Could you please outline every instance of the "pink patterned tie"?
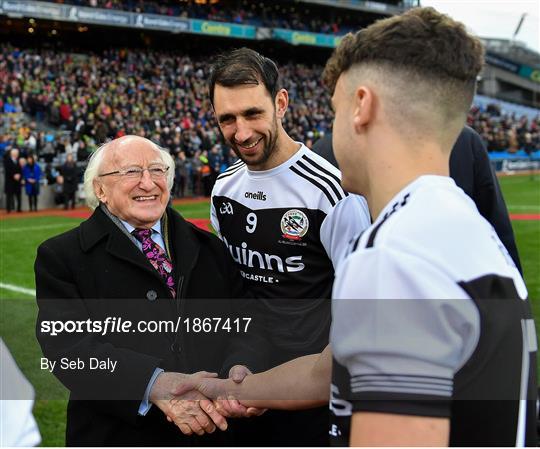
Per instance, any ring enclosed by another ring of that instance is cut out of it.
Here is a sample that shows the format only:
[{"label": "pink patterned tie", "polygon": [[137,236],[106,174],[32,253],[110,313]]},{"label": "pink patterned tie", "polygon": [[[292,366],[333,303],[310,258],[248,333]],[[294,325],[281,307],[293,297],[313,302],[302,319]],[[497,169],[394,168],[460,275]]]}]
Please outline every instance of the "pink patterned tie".
[{"label": "pink patterned tie", "polygon": [[171,262],[166,255],[164,250],[156,243],[151,239],[152,229],[136,229],[131,232],[137,240],[142,243],[142,250],[145,255],[152,265],[164,279],[171,292],[172,296],[175,297],[176,293],[172,271],[173,267]]}]

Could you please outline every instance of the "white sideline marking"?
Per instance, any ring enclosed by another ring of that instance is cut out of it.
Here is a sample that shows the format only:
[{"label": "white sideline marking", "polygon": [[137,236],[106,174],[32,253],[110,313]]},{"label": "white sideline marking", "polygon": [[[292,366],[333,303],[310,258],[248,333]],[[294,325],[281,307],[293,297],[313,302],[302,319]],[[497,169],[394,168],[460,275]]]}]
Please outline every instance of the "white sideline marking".
[{"label": "white sideline marking", "polygon": [[75,227],[76,225],[77,224],[69,223],[57,223],[59,224],[54,224],[38,226],[31,226],[12,228],[4,229],[6,228],[0,228],[0,231],[3,232],[7,233],[12,232],[21,232],[38,230],[47,229],[51,229],[65,227]]},{"label": "white sideline marking", "polygon": [[30,289],[22,287],[16,285],[8,284],[1,282],[0,283],[0,288],[1,288],[30,296],[34,297],[36,296],[36,292],[34,289]]}]

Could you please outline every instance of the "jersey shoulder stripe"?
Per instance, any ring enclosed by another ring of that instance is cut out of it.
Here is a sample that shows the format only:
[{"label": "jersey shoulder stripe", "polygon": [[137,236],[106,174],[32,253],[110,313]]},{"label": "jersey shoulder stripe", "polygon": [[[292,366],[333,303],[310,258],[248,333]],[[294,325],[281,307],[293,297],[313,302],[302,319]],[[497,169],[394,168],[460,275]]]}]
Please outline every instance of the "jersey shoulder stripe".
[{"label": "jersey shoulder stripe", "polygon": [[216,178],[216,180],[220,180],[229,176],[233,175],[241,170],[246,166],[244,165],[246,164],[242,163],[233,168],[234,167],[232,167],[221,174]]},{"label": "jersey shoulder stripe", "polygon": [[351,244],[351,248],[350,253],[355,252],[363,235],[365,230],[358,235],[358,236],[352,240]]},{"label": "jersey shoulder stripe", "polygon": [[341,201],[344,197],[344,196],[336,187],[333,182],[324,176],[319,174],[302,161],[297,162],[298,167],[302,168],[303,170],[327,185],[333,192],[337,201]]},{"label": "jersey shoulder stripe", "polygon": [[294,165],[288,168],[294,173],[299,176],[303,178],[321,190],[322,192],[327,198],[332,206],[333,208],[336,204],[336,200],[332,196],[328,189],[319,182],[316,177],[310,176],[304,173],[299,170]]},{"label": "jersey shoulder stripe", "polygon": [[374,245],[375,238],[377,234],[382,226],[388,219],[391,216],[398,210],[402,207],[406,205],[411,194],[407,193],[402,200],[396,202],[392,205],[392,209],[384,215],[383,219],[376,225],[373,228],[370,232],[365,248],[372,248]]},{"label": "jersey shoulder stripe", "polygon": [[303,160],[307,162],[311,165],[316,168],[321,172],[325,174],[330,178],[335,181],[339,190],[343,196],[347,196],[350,194],[344,190],[341,186],[341,180],[337,176],[327,169],[322,166],[321,164],[316,162],[313,158],[308,156],[305,153],[302,157]]},{"label": "jersey shoulder stripe", "polygon": [[224,173],[232,170],[245,163],[240,159],[239,159],[228,167],[227,168],[224,172]]}]

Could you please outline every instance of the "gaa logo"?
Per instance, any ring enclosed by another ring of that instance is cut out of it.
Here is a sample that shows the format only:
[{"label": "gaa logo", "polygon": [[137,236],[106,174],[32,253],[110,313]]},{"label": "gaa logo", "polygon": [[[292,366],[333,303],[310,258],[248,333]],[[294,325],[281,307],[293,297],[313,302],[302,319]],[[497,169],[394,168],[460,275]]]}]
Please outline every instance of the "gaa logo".
[{"label": "gaa logo", "polygon": [[293,209],[286,212],[283,216],[281,220],[281,229],[284,238],[291,240],[299,240],[307,233],[309,226],[309,221],[305,213],[297,209]]},{"label": "gaa logo", "polygon": [[232,215],[234,213],[232,205],[230,202],[225,202],[227,203],[222,203],[222,204],[219,210],[220,212],[220,214],[228,214]]}]

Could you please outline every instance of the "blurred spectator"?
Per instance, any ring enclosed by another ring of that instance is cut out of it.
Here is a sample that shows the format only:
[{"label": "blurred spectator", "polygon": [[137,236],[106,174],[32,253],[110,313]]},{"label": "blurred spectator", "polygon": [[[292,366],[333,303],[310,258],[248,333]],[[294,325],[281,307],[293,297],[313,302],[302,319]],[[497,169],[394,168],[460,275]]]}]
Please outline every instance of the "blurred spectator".
[{"label": "blurred spectator", "polygon": [[15,209],[19,212],[21,212],[21,194],[22,172],[19,162],[19,149],[11,149],[9,153],[4,158],[5,179],[6,207],[8,213]]},{"label": "blurred spectator", "polygon": [[203,189],[203,195],[206,197],[210,197],[213,185],[212,182],[212,169],[209,163],[208,152],[205,150],[200,154],[199,159],[201,163],[200,172],[200,178],[202,183]]},{"label": "blurred spectator", "polygon": [[184,151],[180,151],[175,159],[175,171],[176,169],[175,177],[175,181],[173,193],[174,197],[181,198],[185,196],[186,183],[188,176],[188,170],[186,156]]},{"label": "blurred spectator", "polygon": [[68,153],[64,165],[60,168],[60,172],[62,179],[64,202],[64,210],[69,208],[74,209],[76,201],[75,197],[78,187],[78,177],[79,177],[77,165],[76,164],[72,153]]},{"label": "blurred spectator", "polygon": [[25,188],[26,193],[28,197],[29,209],[31,211],[37,211],[38,197],[40,192],[40,188],[41,170],[40,165],[35,161],[35,157],[31,154],[27,158],[27,163],[23,168],[22,172]]},{"label": "blurred spectator", "polygon": [[223,158],[221,145],[217,144],[212,147],[212,148],[208,157],[208,165],[210,168],[210,193],[212,189],[218,176],[221,172],[223,162]]}]

